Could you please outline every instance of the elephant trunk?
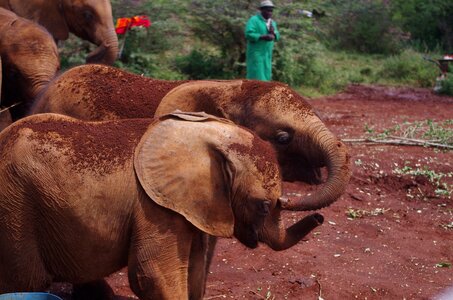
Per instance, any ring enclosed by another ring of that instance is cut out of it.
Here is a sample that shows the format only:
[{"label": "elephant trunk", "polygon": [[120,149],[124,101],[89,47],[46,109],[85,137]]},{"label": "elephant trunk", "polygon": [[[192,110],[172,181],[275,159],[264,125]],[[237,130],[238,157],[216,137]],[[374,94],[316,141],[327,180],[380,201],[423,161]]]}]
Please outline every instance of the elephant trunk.
[{"label": "elephant trunk", "polygon": [[310,151],[318,154],[312,155],[315,157],[320,155],[320,159],[327,168],[328,172],[328,176],[327,181],[323,184],[319,190],[300,199],[294,200],[280,199],[281,204],[284,209],[301,211],[314,210],[329,206],[340,197],[345,190],[351,176],[350,163],[350,158],[346,146],[327,129],[319,119],[316,125],[311,127],[316,130],[311,130],[310,136],[312,141],[313,147]]},{"label": "elephant trunk", "polygon": [[118,55],[118,39],[113,28],[102,35],[104,37],[96,44],[99,47],[87,55],[86,62],[89,63],[97,63],[109,65],[112,65],[115,60],[117,59]]},{"label": "elephant trunk", "polygon": [[35,70],[39,68],[39,72],[34,72],[26,70],[25,73],[30,74],[26,77],[31,79],[28,83],[28,86],[24,89],[28,91],[27,94],[26,99],[32,101],[46,88],[49,83],[55,76],[60,67],[59,62],[58,55],[52,60],[39,62],[40,64],[39,66],[35,66]]},{"label": "elephant trunk", "polygon": [[285,229],[281,224],[280,216],[281,208],[276,208],[274,211],[266,220],[263,232],[259,236],[261,242],[265,243],[272,249],[276,251],[286,250],[296,244],[315,228],[319,226],[323,223],[324,219],[322,215],[316,213],[305,217],[290,227]]}]

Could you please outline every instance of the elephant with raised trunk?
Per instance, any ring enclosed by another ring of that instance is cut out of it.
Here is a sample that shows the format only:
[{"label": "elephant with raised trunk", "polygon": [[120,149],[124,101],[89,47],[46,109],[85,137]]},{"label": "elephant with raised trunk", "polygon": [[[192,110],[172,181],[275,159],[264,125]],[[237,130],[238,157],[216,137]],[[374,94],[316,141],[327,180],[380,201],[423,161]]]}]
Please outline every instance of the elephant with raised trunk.
[{"label": "elephant with raised trunk", "polygon": [[112,64],[118,56],[118,39],[114,27],[111,4],[109,0],[0,0],[0,6],[14,12],[18,15],[38,23],[45,27],[52,35],[56,41],[65,40],[69,37],[69,32],[98,46],[99,47],[89,54],[86,60],[89,63],[95,63]]},{"label": "elephant with raised trunk", "polygon": [[[41,26],[31,21],[18,16],[11,11],[0,8],[0,55],[2,59],[2,66],[3,82],[1,96],[1,104],[0,109],[16,105],[15,107],[11,108],[11,114],[14,120],[23,116],[29,109],[35,98],[54,77],[60,66],[59,56],[56,45],[51,35]],[[4,110],[4,115],[9,113]]]},{"label": "elephant with raised trunk", "polygon": [[84,284],[98,280],[127,265],[130,285],[140,299],[202,299],[209,262],[210,239],[215,236],[236,238],[247,247],[256,248],[261,241],[276,250],[286,249],[294,245],[324,221],[320,214],[309,215],[285,229],[280,219],[281,176],[273,147],[251,132],[228,121],[201,113],[173,113],[153,122],[149,119],[132,119],[98,122],[87,122],[56,114],[41,114],[19,120],[0,134],[0,292],[44,290],[53,280]]},{"label": "elephant with raised trunk", "polygon": [[101,120],[144,117],[150,117],[178,109],[186,111],[202,111],[231,120],[237,124],[250,128],[262,138],[272,143],[277,152],[284,179],[288,181],[300,180],[310,183],[321,183],[321,168],[327,166],[328,177],[324,185],[314,193],[294,202],[288,201],[284,206],[297,210],[314,210],[330,205],[344,192],[350,176],[349,156],[346,146],[336,137],[329,130],[316,114],[311,105],[292,89],[283,83],[243,80],[221,81],[195,81],[191,82],[154,80],[126,72],[112,67],[96,65],[86,65],[77,67],[67,71],[51,83],[32,109],[31,113],[51,112],[64,114],[86,120]]}]

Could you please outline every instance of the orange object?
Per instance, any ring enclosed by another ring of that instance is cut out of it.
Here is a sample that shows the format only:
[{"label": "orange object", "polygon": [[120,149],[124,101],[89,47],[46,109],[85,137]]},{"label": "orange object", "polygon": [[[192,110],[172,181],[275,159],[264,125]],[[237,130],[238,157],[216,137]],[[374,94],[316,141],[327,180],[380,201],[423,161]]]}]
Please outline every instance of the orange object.
[{"label": "orange object", "polygon": [[136,16],[129,18],[118,18],[116,24],[115,30],[117,34],[125,34],[130,28],[135,27],[143,27],[147,28],[151,25],[151,21],[149,20],[148,16],[144,15],[139,15],[141,16]]}]

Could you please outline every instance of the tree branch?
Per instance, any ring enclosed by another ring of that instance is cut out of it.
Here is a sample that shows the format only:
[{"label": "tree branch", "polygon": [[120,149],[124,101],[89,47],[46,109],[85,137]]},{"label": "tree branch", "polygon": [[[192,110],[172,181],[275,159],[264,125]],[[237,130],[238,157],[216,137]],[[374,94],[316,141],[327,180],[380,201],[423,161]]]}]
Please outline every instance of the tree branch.
[{"label": "tree branch", "polygon": [[362,143],[385,144],[396,145],[409,146],[424,146],[449,149],[453,149],[453,146],[445,144],[436,143],[424,140],[414,139],[402,137],[390,136],[388,137],[392,139],[382,139],[368,138],[346,139],[342,139],[343,142],[348,143]]}]

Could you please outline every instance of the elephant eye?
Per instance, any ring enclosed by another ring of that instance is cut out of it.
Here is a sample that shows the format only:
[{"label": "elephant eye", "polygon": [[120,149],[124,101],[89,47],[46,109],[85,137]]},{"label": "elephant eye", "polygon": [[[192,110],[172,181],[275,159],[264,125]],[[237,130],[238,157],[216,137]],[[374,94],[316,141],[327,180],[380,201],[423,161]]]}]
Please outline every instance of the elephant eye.
[{"label": "elephant eye", "polygon": [[94,16],[94,14],[89,10],[84,10],[83,13],[83,17],[86,22],[91,22],[93,20]]},{"label": "elephant eye", "polygon": [[258,213],[259,215],[264,216],[268,215],[270,208],[271,202],[267,200],[266,201],[262,201],[258,202],[258,209],[257,207]]},{"label": "elephant eye", "polygon": [[275,139],[278,144],[284,145],[289,144],[292,138],[290,134],[287,131],[279,130],[276,135],[275,138]]}]

